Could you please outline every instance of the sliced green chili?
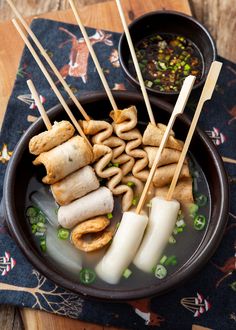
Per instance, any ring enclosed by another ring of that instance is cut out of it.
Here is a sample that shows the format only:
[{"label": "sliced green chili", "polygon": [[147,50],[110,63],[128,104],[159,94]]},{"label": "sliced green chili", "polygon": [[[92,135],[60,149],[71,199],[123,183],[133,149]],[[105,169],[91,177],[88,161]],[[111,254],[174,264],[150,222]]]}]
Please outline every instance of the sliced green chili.
[{"label": "sliced green chili", "polygon": [[203,230],[206,224],[206,220],[205,216],[201,215],[197,215],[194,219],[194,227],[195,229],[200,231]]},{"label": "sliced green chili", "polygon": [[96,278],[96,275],[94,271],[90,269],[86,268],[85,268],[81,270],[79,276],[81,283],[85,284],[87,284],[85,285],[90,284],[94,282]]},{"label": "sliced green chili", "polygon": [[207,196],[203,195],[205,194],[202,194],[198,195],[195,199],[198,206],[205,206],[207,202],[208,201]]}]

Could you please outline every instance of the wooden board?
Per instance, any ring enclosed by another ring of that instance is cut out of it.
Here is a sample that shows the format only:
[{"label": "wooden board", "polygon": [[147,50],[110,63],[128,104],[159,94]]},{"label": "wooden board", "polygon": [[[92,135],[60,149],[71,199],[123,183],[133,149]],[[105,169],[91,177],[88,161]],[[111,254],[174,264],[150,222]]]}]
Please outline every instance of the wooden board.
[{"label": "wooden board", "polygon": [[[13,27],[11,22],[0,23],[0,39],[1,41],[0,56],[0,123],[1,123],[14,82],[23,47],[23,43]],[[117,328],[105,327],[80,321],[73,320],[47,313],[28,309],[23,309],[21,312],[24,324],[26,330],[66,330],[79,329],[90,330],[115,329]],[[80,9],[81,16],[85,25],[97,28],[106,29],[118,32],[123,31],[114,1],[110,1],[84,7]],[[179,11],[189,14],[191,13],[188,0],[137,0],[122,1],[125,10],[127,19],[129,22],[135,18],[147,12],[159,9],[167,9]],[[44,14],[38,17],[48,18],[59,21],[71,23],[75,23],[74,16],[70,10],[66,10]],[[32,18],[27,19],[30,22]],[[8,36],[11,36],[10,41]]]}]

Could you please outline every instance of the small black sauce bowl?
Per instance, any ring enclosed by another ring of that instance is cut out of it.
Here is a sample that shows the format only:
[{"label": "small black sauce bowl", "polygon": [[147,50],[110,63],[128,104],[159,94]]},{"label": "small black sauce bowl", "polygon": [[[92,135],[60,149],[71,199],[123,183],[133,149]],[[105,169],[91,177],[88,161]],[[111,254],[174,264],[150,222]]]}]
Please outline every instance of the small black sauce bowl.
[{"label": "small black sauce bowl", "polygon": [[[175,11],[155,11],[146,14],[136,19],[129,25],[129,29],[134,46],[135,45],[144,38],[155,33],[162,33],[179,34],[190,40],[195,44],[202,56],[203,64],[203,72],[201,80],[193,86],[193,91],[197,91],[201,89],[206,79],[211,63],[216,59],[217,53],[214,41],[208,30],[200,23],[192,17]],[[118,47],[120,63],[123,70],[132,84],[139,88],[141,86],[135,76],[130,73],[128,61],[131,57],[125,34],[123,33],[121,36]],[[149,92],[157,96],[159,96],[167,100],[172,101],[176,100],[179,92],[172,91],[170,92],[158,91],[152,88],[146,87]]]},{"label": "small black sauce bowl", "polygon": [[[223,162],[214,145],[207,135],[197,128],[190,146],[190,151],[193,155],[202,169],[207,180],[210,193],[210,219],[205,233],[198,247],[181,268],[155,285],[149,286],[141,281],[139,289],[119,289],[119,285],[101,289],[94,284],[85,285],[73,279],[64,271],[58,268],[39,251],[26,222],[25,210],[28,186],[31,178],[36,176],[39,170],[32,164],[33,157],[28,150],[29,139],[46,129],[41,118],[30,126],[18,143],[9,162],[4,182],[4,204],[6,220],[11,234],[23,252],[34,267],[49,279],[59,285],[78,294],[97,299],[113,301],[122,301],[163,294],[179,286],[194,275],[205,264],[215,251],[221,241],[228,218],[228,182],[224,167]],[[90,117],[99,120],[108,120],[111,106],[105,92],[91,92],[79,99]],[[113,93],[120,110],[134,104],[138,110],[138,121],[147,124],[149,120],[142,95],[137,93],[117,91]],[[150,97],[150,101],[158,122],[167,124],[173,109],[172,105],[155,97]],[[191,122],[185,114],[177,118],[173,129],[179,139],[185,140]],[[47,112],[51,121],[67,120],[67,115],[60,104]],[[77,119],[82,119],[73,103],[69,100],[68,104]]]}]

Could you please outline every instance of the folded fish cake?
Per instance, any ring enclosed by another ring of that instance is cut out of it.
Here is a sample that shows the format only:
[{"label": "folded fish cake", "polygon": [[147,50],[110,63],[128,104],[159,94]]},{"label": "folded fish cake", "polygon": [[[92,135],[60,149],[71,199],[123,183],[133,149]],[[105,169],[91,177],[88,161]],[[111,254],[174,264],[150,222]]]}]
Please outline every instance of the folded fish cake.
[{"label": "folded fish cake", "polygon": [[[153,181],[154,186],[158,188],[161,187],[165,186],[170,184],[173,178],[175,172],[176,166],[177,168],[177,163],[173,163],[175,164],[170,164],[157,168],[157,169],[154,176]],[[184,164],[183,166],[179,177],[180,179],[189,178],[191,177],[189,170],[188,165]]]},{"label": "folded fish cake", "polygon": [[[164,126],[162,123],[159,128],[158,123],[157,126],[156,126],[150,123],[149,123],[143,135],[143,141],[142,141],[144,145],[157,146],[155,147],[160,146],[161,141],[164,134]],[[183,142],[179,140],[176,139],[173,135],[173,134],[169,136],[165,147],[175,149],[181,151],[183,147]]]},{"label": "folded fish cake", "polygon": [[[164,150],[162,152],[161,157],[158,163],[158,167],[174,163],[178,163],[178,161],[180,157],[181,152],[177,150],[169,148],[164,148]],[[154,162],[155,157],[159,148],[159,147],[146,146],[144,149],[146,152],[148,156],[149,164],[148,163],[149,168],[151,168]]]}]

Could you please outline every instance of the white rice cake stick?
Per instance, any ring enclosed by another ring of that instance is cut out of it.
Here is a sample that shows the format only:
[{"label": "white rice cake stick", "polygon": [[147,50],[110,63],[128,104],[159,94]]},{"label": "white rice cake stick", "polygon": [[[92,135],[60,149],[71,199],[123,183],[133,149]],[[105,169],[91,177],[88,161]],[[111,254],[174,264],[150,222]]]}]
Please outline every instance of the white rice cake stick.
[{"label": "white rice cake stick", "polygon": [[121,222],[114,237],[111,245],[106,253],[102,259],[97,265],[95,269],[98,276],[107,283],[114,284],[118,283],[123,273],[132,261],[134,257],[142,239],[144,231],[148,222],[148,218],[147,215],[139,215],[132,212],[124,212]]},{"label": "white rice cake stick", "polygon": [[151,272],[154,266],[156,266],[161,257],[171,235],[175,225],[180,207],[179,202],[175,200],[167,201],[161,198],[156,197],[151,200],[152,205],[148,224],[143,240],[133,261],[135,266],[143,271],[147,272]]}]

